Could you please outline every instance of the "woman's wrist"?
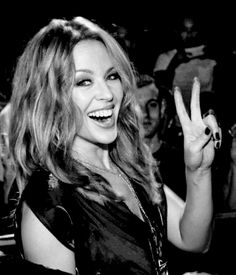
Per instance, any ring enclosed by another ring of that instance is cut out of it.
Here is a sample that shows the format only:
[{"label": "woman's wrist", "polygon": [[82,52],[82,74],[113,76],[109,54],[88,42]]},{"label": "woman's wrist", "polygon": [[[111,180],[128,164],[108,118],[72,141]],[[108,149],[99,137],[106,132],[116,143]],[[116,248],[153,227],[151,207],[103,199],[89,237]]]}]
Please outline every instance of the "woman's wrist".
[{"label": "woman's wrist", "polygon": [[210,183],[211,175],[211,169],[210,167],[206,168],[202,168],[194,169],[194,170],[187,167],[186,168],[186,178],[191,180],[193,183],[197,184],[203,180],[209,180]]},{"label": "woman's wrist", "polygon": [[204,175],[210,173],[211,173],[211,166],[204,167],[194,168],[189,167],[191,166],[186,165],[185,168],[186,172],[195,174]]}]

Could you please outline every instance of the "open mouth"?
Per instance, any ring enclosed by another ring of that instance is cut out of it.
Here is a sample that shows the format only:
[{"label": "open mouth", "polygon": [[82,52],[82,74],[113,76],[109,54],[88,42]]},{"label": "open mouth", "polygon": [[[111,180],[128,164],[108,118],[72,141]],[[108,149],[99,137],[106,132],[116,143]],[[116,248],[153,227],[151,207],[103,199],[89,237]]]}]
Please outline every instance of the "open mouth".
[{"label": "open mouth", "polygon": [[109,109],[110,110],[103,110],[92,112],[88,114],[89,118],[90,118],[98,122],[105,122],[111,119],[113,114],[113,110]]}]

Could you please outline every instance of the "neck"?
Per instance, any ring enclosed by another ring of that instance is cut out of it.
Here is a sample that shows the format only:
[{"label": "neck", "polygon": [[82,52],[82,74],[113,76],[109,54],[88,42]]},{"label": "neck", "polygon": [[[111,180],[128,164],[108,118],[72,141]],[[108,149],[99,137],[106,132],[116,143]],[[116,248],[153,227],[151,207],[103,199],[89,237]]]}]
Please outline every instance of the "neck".
[{"label": "neck", "polygon": [[78,160],[83,163],[89,163],[89,164],[102,169],[111,169],[111,162],[109,157],[109,153],[108,146],[106,145],[101,145],[101,146],[87,142],[83,142],[83,144],[80,143],[82,142],[75,142],[72,149],[72,155],[74,159]]}]

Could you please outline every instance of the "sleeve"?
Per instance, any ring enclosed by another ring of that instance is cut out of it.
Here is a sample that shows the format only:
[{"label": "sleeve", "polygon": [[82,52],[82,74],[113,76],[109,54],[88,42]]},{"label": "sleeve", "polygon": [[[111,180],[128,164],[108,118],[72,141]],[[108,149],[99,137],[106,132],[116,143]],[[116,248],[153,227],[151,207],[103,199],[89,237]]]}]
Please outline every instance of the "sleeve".
[{"label": "sleeve", "polygon": [[62,189],[59,182],[57,186],[52,187],[51,188],[49,182],[52,176],[48,173],[36,173],[36,175],[33,175],[30,179],[23,195],[23,200],[42,223],[60,242],[68,248],[73,251],[74,249],[74,244],[73,223],[69,211],[64,202],[65,202],[63,188]]}]

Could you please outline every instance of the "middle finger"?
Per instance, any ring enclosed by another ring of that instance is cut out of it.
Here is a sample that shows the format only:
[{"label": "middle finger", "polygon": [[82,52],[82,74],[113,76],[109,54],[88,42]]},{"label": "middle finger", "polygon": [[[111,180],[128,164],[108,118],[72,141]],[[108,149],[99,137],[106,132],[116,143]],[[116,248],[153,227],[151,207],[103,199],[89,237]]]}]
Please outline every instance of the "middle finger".
[{"label": "middle finger", "polygon": [[191,106],[190,104],[191,110],[191,120],[196,123],[196,122],[198,123],[202,122],[202,119],[200,105],[200,83],[197,77],[194,77],[192,90],[191,101]]}]

